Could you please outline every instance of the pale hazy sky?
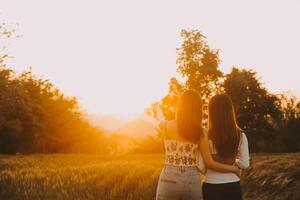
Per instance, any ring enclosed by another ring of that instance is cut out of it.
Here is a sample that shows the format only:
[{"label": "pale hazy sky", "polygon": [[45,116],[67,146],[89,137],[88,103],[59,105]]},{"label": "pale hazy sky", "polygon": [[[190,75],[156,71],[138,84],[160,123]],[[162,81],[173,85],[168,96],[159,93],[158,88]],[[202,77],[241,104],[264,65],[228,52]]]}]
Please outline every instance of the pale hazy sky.
[{"label": "pale hazy sky", "polygon": [[110,0],[105,1],[77,0],[28,0],[24,1],[10,0],[0,0],[0,19],[12,25],[18,23],[17,31],[24,36],[18,39],[11,40],[8,52],[15,57],[8,61],[12,68],[19,72],[31,66],[34,73],[50,80],[67,95],[77,96],[82,106],[90,113],[113,114],[124,116],[140,113],[152,102],[160,99],[167,91],[169,78],[176,74],[176,49],[181,43],[180,32],[181,28],[192,28],[199,29],[206,36],[211,47],[221,49],[221,69],[228,73],[233,65],[255,69],[269,90],[273,92],[278,92],[290,90],[299,94],[300,90],[300,1],[290,0],[212,1],[199,1],[151,0],[147,1],[137,0],[116,1]]}]

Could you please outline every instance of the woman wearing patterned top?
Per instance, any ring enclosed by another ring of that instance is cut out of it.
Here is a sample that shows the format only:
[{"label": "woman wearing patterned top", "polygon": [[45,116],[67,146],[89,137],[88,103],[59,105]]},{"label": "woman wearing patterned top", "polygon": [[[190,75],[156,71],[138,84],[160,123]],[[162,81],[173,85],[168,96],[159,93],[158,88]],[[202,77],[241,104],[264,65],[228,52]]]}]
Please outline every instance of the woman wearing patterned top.
[{"label": "woman wearing patterned top", "polygon": [[201,184],[199,174],[198,165],[203,166],[202,159],[206,167],[217,171],[238,173],[239,170],[236,166],[219,163],[214,161],[210,153],[207,135],[202,128],[202,107],[200,95],[194,90],[187,90],[180,95],[176,109],[176,119],[172,121],[162,121],[159,125],[159,130],[164,138],[166,159],[164,168],[161,173],[158,184],[156,196],[156,200],[202,200]]}]

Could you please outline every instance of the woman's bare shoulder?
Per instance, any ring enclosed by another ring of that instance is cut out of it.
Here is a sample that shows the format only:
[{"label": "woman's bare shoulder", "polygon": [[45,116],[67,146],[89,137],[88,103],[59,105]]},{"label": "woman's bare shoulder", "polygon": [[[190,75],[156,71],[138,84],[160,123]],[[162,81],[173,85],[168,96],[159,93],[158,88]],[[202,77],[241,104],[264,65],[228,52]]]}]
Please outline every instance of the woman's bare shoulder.
[{"label": "woman's bare shoulder", "polygon": [[164,120],[160,122],[159,127],[159,128],[165,137],[166,138],[173,138],[174,134],[174,129],[176,129],[176,121],[174,120]]}]

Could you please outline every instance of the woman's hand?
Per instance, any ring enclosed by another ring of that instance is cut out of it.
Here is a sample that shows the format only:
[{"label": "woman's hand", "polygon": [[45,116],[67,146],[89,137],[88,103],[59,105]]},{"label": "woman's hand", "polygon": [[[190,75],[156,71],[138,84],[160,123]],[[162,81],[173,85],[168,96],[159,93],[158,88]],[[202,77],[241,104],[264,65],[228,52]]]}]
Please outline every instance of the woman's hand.
[{"label": "woman's hand", "polygon": [[234,169],[234,173],[240,178],[242,174],[242,170],[237,166],[235,164],[233,165]]}]

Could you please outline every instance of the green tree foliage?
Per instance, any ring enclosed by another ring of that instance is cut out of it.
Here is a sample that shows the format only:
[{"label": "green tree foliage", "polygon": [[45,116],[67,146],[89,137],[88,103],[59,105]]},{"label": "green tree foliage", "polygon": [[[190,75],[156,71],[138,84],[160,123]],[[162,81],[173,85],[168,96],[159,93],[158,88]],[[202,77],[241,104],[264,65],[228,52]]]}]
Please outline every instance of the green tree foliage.
[{"label": "green tree foliage", "polygon": [[272,142],[276,139],[275,130],[278,123],[281,119],[282,114],[277,106],[278,102],[278,98],[274,95],[268,93],[268,92],[262,85],[257,75],[253,70],[239,69],[234,67],[231,72],[225,76],[224,86],[225,92],[231,96],[237,115],[237,119],[240,126],[245,131],[249,138],[250,149],[260,150],[264,150],[268,149]]},{"label": "green tree foliage", "polygon": [[182,77],[186,78],[185,88],[198,90],[203,99],[207,99],[213,94],[217,91],[219,85],[217,80],[222,76],[222,72],[220,71],[218,66],[220,62],[219,57],[219,51],[210,49],[206,41],[204,36],[197,30],[182,30],[181,35],[183,38],[183,42],[181,46],[177,50],[177,64],[178,66],[177,71]]},{"label": "green tree foliage", "polygon": [[34,76],[31,71],[26,71],[17,77],[11,70],[4,66],[0,67],[0,152],[9,154],[18,152],[23,153],[44,152],[44,153],[67,152],[85,152],[89,153],[106,152],[104,144],[105,136],[98,130],[90,125],[85,119],[83,114],[80,109],[76,99],[65,96],[47,80],[40,79]]},{"label": "green tree foliage", "polygon": [[175,107],[179,94],[185,89],[195,89],[201,94],[204,104],[204,111],[210,97],[216,93],[225,92],[229,94],[233,101],[237,116],[238,123],[247,135],[249,139],[250,150],[253,152],[266,151],[275,151],[279,152],[286,151],[300,151],[300,103],[298,98],[283,94],[277,95],[271,93],[265,88],[254,70],[241,69],[234,67],[229,74],[223,74],[219,69],[219,51],[210,49],[204,36],[198,30],[182,30],[181,35],[183,39],[183,43],[177,50],[177,71],[184,79],[183,84],[173,76],[169,82],[169,93],[159,102],[153,103],[150,108],[145,112],[155,117],[159,105],[162,109],[166,120],[174,119]]},{"label": "green tree foliage", "polygon": [[262,85],[255,71],[243,69],[233,68],[231,72],[225,76],[224,89],[231,97],[233,101],[237,115],[238,122],[241,127],[246,133],[249,139],[250,149],[255,152],[260,151],[270,151],[274,152],[291,151],[300,151],[300,100],[294,96],[286,94],[281,94],[277,95],[269,93]]},{"label": "green tree foliage", "polygon": [[283,93],[283,94],[278,95],[278,98],[280,102],[278,105],[282,113],[282,120],[281,120],[277,129],[278,139],[278,145],[276,145],[282,148],[277,149],[273,149],[276,151],[288,151],[293,152],[300,151],[300,100],[296,97],[290,94]]},{"label": "green tree foliage", "polygon": [[[67,97],[49,81],[41,79],[33,75],[30,69],[17,76],[5,63],[8,56],[3,50],[0,53],[0,153],[10,154],[17,153],[28,153],[41,152],[46,153],[65,152],[96,153],[107,152],[108,148],[105,144],[107,139],[105,135],[86,121],[77,101],[75,97]],[[17,37],[15,30],[9,27],[4,23],[0,23],[0,40],[4,41],[12,37]],[[5,45],[0,49],[5,50]]]},{"label": "green tree foliage", "polygon": [[169,93],[160,101],[155,103],[151,106],[153,115],[154,117],[156,112],[155,109],[157,103],[159,103],[163,111],[164,115],[166,119],[174,119],[175,109],[176,102],[179,95],[184,89],[194,89],[198,91],[203,99],[204,103],[207,103],[209,98],[214,94],[222,90],[221,84],[221,80],[223,73],[219,69],[219,65],[220,61],[219,56],[219,51],[217,50],[211,49],[207,43],[206,38],[197,30],[181,30],[181,37],[183,38],[183,42],[181,46],[177,50],[177,71],[185,81],[182,84],[176,77],[172,77],[169,82]]}]

